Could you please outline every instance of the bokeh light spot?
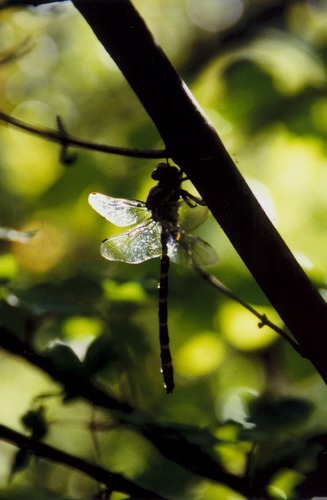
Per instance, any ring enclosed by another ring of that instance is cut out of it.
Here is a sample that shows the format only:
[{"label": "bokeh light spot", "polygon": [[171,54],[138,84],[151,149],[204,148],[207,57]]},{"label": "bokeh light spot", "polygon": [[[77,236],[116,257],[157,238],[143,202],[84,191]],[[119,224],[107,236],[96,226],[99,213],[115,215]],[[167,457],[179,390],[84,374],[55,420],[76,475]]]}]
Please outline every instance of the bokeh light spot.
[{"label": "bokeh light spot", "polygon": [[197,0],[189,0],[187,6],[189,17],[194,24],[207,31],[213,32],[220,31],[227,29],[237,22],[243,13],[244,6],[240,0],[203,0],[200,2]]},{"label": "bokeh light spot", "polygon": [[42,223],[36,222],[31,222],[22,229],[25,231],[34,230],[38,230],[34,237],[27,244],[23,245],[17,243],[13,245],[14,254],[22,267],[29,271],[37,273],[45,273],[60,262],[68,251],[66,241],[64,235],[55,225],[43,221]]},{"label": "bokeh light spot", "polygon": [[[219,319],[225,339],[232,345],[238,349],[246,351],[261,349],[270,345],[275,341],[278,336],[275,332],[268,327],[259,328],[258,324],[259,320],[257,319],[245,309],[241,306],[235,303],[229,303],[220,308],[219,315]],[[270,318],[271,314],[268,314],[269,319],[273,320],[276,318]]]},{"label": "bokeh light spot", "polygon": [[223,360],[224,359],[225,351],[224,347],[221,341],[217,338],[217,334],[209,331],[210,332],[203,332],[192,339],[181,348],[175,357],[174,362],[175,367],[179,373],[186,377],[199,376],[204,376],[217,369]]}]

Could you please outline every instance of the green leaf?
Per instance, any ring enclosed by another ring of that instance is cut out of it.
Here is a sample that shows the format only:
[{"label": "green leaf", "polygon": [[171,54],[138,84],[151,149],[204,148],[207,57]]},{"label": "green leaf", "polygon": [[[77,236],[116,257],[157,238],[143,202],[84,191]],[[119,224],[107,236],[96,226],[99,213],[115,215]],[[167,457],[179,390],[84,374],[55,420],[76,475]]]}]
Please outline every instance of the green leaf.
[{"label": "green leaf", "polygon": [[279,398],[279,399],[265,395],[266,396],[253,400],[250,404],[250,414],[249,421],[253,422],[256,426],[257,430],[269,433],[276,433],[293,429],[303,424],[310,416],[313,410],[313,404],[305,399],[288,397]]},{"label": "green leaf", "polygon": [[21,311],[19,311],[16,307],[12,307],[2,300],[0,303],[0,326],[6,328],[15,335],[22,340],[25,340],[25,326]]},{"label": "green leaf", "polygon": [[111,337],[107,334],[104,334],[97,337],[90,345],[86,353],[85,358],[83,364],[87,372],[92,375],[102,370],[102,369],[116,361],[118,355],[116,355]]},{"label": "green leaf", "polygon": [[47,424],[45,417],[45,410],[43,406],[41,406],[36,410],[32,410],[27,412],[21,419],[24,426],[28,429],[32,431],[31,437],[38,440],[42,439],[46,434],[48,429]]},{"label": "green leaf", "polygon": [[2,283],[5,283],[12,280],[13,279],[17,276],[19,268],[17,261],[13,255],[9,254],[5,254],[0,256],[0,279]]},{"label": "green leaf", "polygon": [[10,480],[13,478],[14,474],[27,468],[30,462],[31,456],[32,456],[30,452],[28,450],[24,449],[19,449],[16,453],[14,457],[14,460],[11,468],[10,475]]},{"label": "green leaf", "polygon": [[68,345],[58,344],[53,347],[48,351],[47,355],[52,362],[57,371],[63,374],[81,374],[84,372],[82,364],[77,356],[74,352]]},{"label": "green leaf", "polygon": [[56,314],[64,316],[68,315],[81,314],[85,315],[88,304],[91,310],[95,301],[102,295],[102,289],[99,284],[87,278],[81,277],[77,277],[57,283],[41,283],[29,288],[17,289],[13,291],[17,304],[23,308],[35,314],[41,315],[46,314]]}]

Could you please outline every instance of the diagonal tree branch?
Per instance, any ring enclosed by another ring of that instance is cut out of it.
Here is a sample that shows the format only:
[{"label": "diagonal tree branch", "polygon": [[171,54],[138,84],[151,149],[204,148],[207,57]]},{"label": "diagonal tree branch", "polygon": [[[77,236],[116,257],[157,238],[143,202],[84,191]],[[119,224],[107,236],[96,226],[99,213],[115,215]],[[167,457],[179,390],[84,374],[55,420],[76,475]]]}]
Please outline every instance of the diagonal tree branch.
[{"label": "diagonal tree branch", "polygon": [[215,131],[194,100],[165,55],[153,38],[142,19],[129,0],[73,0],[74,4],[85,18],[102,44],[117,64],[142,103],[161,134],[169,155],[182,169],[194,184],[248,268],[306,355],[327,383],[327,366],[324,354],[327,350],[327,308],[324,301],[300,267],[289,249],[264,212],[239,172]]},{"label": "diagonal tree branch", "polygon": [[0,439],[29,452],[34,455],[69,466],[82,472],[99,482],[106,485],[112,491],[116,491],[125,492],[135,498],[153,499],[164,500],[163,497],[138,485],[120,474],[114,473],[104,468],[91,463],[87,461],[48,445],[11,429],[4,425],[0,424]]}]

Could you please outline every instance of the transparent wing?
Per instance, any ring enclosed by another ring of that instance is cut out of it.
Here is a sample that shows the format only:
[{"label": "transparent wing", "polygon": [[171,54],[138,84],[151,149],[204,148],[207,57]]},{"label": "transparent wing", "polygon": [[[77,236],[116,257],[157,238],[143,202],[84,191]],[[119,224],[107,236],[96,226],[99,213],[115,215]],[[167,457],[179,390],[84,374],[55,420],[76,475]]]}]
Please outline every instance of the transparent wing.
[{"label": "transparent wing", "polygon": [[194,229],[204,222],[208,215],[209,210],[206,206],[200,205],[195,205],[194,207],[190,207],[185,201],[181,201],[179,205],[178,215],[179,217],[179,221],[180,225],[188,231]]},{"label": "transparent wing", "polygon": [[111,197],[98,193],[91,193],[88,199],[89,203],[94,210],[109,221],[117,226],[122,227],[135,224],[143,221],[152,216],[151,213],[143,202],[136,200],[130,200]]},{"label": "transparent wing", "polygon": [[182,231],[179,240],[175,240],[172,235],[168,240],[168,254],[172,261],[178,264],[189,266],[196,266],[198,267],[214,265],[218,262],[218,256],[214,249],[206,242],[198,237],[189,234]]},{"label": "transparent wing", "polygon": [[153,221],[146,222],[117,235],[110,237],[102,243],[100,251],[102,256],[107,259],[113,261],[118,261],[133,264],[137,264],[150,259],[159,257],[161,254],[161,226]]}]

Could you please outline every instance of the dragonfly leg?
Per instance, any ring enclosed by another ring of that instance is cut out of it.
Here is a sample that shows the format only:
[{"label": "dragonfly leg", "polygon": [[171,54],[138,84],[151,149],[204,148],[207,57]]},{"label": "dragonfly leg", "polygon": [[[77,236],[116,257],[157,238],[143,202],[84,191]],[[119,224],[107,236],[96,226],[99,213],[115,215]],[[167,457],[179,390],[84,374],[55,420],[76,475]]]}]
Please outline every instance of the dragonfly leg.
[{"label": "dragonfly leg", "polygon": [[205,202],[200,198],[197,197],[193,195],[187,191],[183,189],[180,190],[180,195],[182,198],[190,208],[193,208],[200,205],[201,206],[206,206]]},{"label": "dragonfly leg", "polygon": [[[174,383],[172,359],[169,346],[168,321],[168,308],[167,304],[168,288],[168,282],[169,258],[167,252],[167,245],[165,241],[162,241],[161,271],[160,275],[159,292],[159,329],[160,349],[160,353],[162,365],[162,370],[164,382],[167,394],[172,393],[174,388]],[[162,240],[166,238],[162,238]]]}]

